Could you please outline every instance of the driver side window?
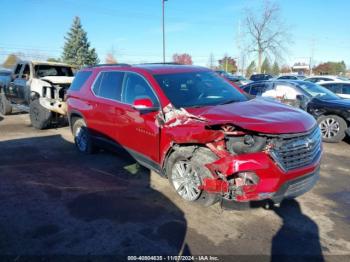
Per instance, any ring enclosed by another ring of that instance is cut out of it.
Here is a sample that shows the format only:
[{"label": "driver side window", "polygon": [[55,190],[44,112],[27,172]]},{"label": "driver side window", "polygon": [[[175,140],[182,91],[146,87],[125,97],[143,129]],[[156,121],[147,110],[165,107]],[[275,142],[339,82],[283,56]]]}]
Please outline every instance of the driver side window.
[{"label": "driver side window", "polygon": [[122,102],[132,105],[136,99],[142,99],[146,98],[150,99],[155,107],[159,106],[158,100],[157,99],[153,91],[150,86],[145,80],[145,79],[138,75],[134,73],[127,73],[126,77],[124,81],[124,86],[122,96]]}]

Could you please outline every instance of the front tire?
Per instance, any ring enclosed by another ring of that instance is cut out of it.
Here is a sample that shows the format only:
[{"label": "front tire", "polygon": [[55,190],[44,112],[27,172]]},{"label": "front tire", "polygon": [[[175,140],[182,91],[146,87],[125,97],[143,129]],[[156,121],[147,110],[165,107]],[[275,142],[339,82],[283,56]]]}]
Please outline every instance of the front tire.
[{"label": "front tire", "polygon": [[344,119],[336,115],[327,115],[319,117],[317,121],[321,130],[322,134],[323,141],[326,142],[333,143],[337,143],[341,141],[345,138],[346,134],[345,132],[347,128],[347,124]]},{"label": "front tire", "polygon": [[204,166],[206,163],[210,163],[218,159],[209,149],[203,148],[199,148],[194,151],[192,155],[181,151],[184,150],[180,148],[172,153],[167,161],[167,166],[166,170],[168,179],[170,183],[180,197],[186,201],[191,202],[198,203],[204,206],[211,206],[219,200],[219,195],[207,192],[198,188],[203,184],[203,178],[213,178],[211,172]]},{"label": "front tire", "polygon": [[7,115],[11,114],[12,110],[12,106],[9,100],[8,101],[4,93],[0,93],[0,113],[3,115]]},{"label": "front tire", "polygon": [[36,99],[30,102],[30,109],[29,111],[31,123],[34,128],[41,130],[49,127],[51,123],[52,113],[52,112],[44,107],[40,104],[39,99]]},{"label": "front tire", "polygon": [[90,133],[84,120],[80,118],[75,121],[74,121],[72,129],[75,143],[75,145],[79,152],[86,154],[91,154],[95,152],[96,151]]}]

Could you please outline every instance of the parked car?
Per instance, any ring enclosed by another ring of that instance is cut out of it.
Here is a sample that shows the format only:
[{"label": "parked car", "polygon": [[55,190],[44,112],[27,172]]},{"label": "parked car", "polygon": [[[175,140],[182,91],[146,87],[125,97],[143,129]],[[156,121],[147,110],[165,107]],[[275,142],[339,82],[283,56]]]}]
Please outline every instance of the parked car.
[{"label": "parked car", "polygon": [[328,81],[347,81],[349,80],[345,77],[339,76],[326,75],[322,75],[320,76],[314,76],[307,78],[304,79],[304,81],[306,81],[316,83]]},{"label": "parked car", "polygon": [[251,74],[250,80],[253,81],[257,81],[268,80],[273,78],[273,76],[268,74],[253,74],[252,76]]},{"label": "parked car", "polygon": [[235,75],[225,72],[227,71],[221,70],[216,70],[215,72],[229,81],[239,86],[242,86],[247,84],[251,82],[252,81],[248,80],[242,76]]},{"label": "parked car", "polygon": [[8,69],[0,69],[0,90],[5,87],[8,86],[11,81],[12,77],[12,70]]},{"label": "parked car", "polygon": [[272,98],[292,106],[298,107],[305,110],[311,114],[316,118],[322,133],[323,139],[326,142],[339,142],[345,138],[346,134],[350,135],[350,100],[341,98],[329,90],[323,87],[310,82],[290,80],[277,80],[273,81],[266,81],[256,82],[243,87],[243,90],[252,96],[259,96]]},{"label": "parked car", "polygon": [[306,77],[303,75],[283,75],[281,76],[280,76],[276,79],[281,80],[304,80]]},{"label": "parked car", "polygon": [[69,87],[73,79],[73,68],[67,64],[47,62],[27,61],[19,61],[15,67],[14,74],[15,79],[10,83],[0,89],[0,113],[6,115],[11,113],[13,106],[22,111],[29,112],[32,126],[38,129],[43,129],[48,127],[56,116],[66,116],[66,105],[64,98],[66,91]]},{"label": "parked car", "polygon": [[255,100],[248,100],[239,88],[235,87],[214,72],[206,68],[194,66],[155,64],[140,65],[98,66],[84,69],[78,72],[69,90],[67,99],[69,120],[77,149],[83,153],[93,153],[98,146],[105,144],[126,149],[140,164],[157,172],[168,179],[171,185],[180,197],[187,201],[200,203],[207,206],[220,200],[225,204],[230,204],[255,200],[272,199],[277,204],[285,198],[292,198],[302,194],[311,189],[318,177],[321,153],[321,134],[316,122],[312,116],[304,112],[273,101]]},{"label": "parked car", "polygon": [[347,98],[350,99],[350,81],[346,82],[342,81],[326,81],[328,82],[323,82],[317,83],[320,85],[328,89],[339,96],[343,98]]}]

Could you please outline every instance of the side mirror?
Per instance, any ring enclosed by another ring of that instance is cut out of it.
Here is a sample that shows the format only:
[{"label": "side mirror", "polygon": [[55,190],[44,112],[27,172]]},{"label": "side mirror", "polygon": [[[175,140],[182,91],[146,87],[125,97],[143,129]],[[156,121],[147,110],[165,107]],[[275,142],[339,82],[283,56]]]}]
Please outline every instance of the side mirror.
[{"label": "side mirror", "polygon": [[143,98],[139,99],[135,99],[133,103],[133,108],[140,111],[155,111],[159,110],[159,107],[155,106],[154,105],[151,99],[147,98]]},{"label": "side mirror", "polygon": [[306,97],[304,96],[306,95],[299,94],[297,96],[296,94],[296,99],[299,101],[304,101]]},{"label": "side mirror", "polygon": [[309,99],[307,98],[308,97],[302,94],[298,94],[296,97],[296,101],[297,100],[299,104],[299,108],[304,109],[302,110],[306,110],[307,109],[307,105],[309,101]]}]

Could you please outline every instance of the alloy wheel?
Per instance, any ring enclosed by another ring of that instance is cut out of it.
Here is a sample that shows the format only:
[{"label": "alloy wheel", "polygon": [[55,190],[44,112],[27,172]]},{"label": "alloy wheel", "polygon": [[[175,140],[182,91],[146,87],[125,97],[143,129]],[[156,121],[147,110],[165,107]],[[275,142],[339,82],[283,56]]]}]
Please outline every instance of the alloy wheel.
[{"label": "alloy wheel", "polygon": [[196,171],[189,160],[184,161],[182,160],[175,163],[172,169],[171,177],[175,189],[178,194],[184,199],[188,201],[192,201],[197,200],[201,193],[201,191],[199,188],[201,181]]},{"label": "alloy wheel", "polygon": [[75,138],[76,144],[77,146],[80,151],[85,152],[87,149],[88,143],[87,134],[85,128],[80,127],[76,129]]},{"label": "alloy wheel", "polygon": [[319,126],[321,130],[323,138],[332,138],[338,135],[338,134],[340,130],[340,125],[338,121],[336,119],[332,118],[327,118],[320,122]]}]

